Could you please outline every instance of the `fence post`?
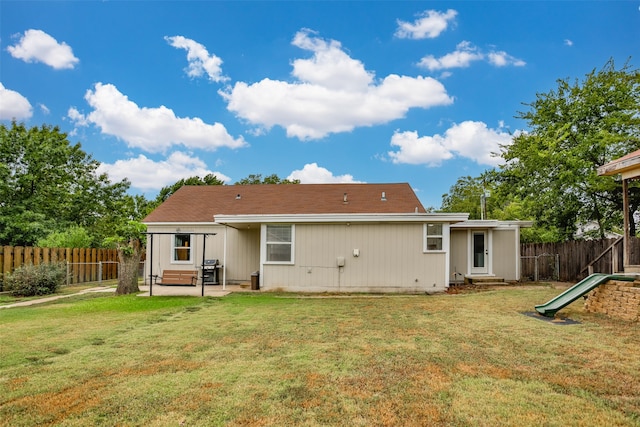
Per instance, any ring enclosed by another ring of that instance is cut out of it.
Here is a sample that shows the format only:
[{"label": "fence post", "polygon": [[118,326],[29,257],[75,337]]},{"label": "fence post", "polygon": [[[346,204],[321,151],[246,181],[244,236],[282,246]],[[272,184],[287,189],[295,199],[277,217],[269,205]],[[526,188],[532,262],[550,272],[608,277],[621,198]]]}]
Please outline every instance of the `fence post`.
[{"label": "fence post", "polygon": [[556,275],[555,279],[559,281],[560,280],[559,261],[559,254],[556,254],[555,257],[555,277]]},{"label": "fence post", "polygon": [[67,260],[65,261],[66,265],[66,281],[67,287],[70,283],[70,272],[69,261]]},{"label": "fence post", "polygon": [[538,282],[538,271],[539,273],[538,266],[538,262],[539,256],[535,256],[534,261],[535,259],[534,268],[534,281],[537,282]]},{"label": "fence post", "polygon": [[98,282],[101,283],[102,281],[102,277],[103,265],[102,261],[99,262],[98,271]]}]

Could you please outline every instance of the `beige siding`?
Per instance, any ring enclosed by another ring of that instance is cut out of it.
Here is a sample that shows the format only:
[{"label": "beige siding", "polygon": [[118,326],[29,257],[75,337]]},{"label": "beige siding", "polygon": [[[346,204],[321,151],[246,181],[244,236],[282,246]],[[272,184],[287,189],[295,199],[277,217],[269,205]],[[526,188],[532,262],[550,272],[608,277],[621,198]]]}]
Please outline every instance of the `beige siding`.
[{"label": "beige siding", "polygon": [[464,275],[467,274],[468,260],[468,242],[467,240],[468,230],[451,229],[450,254],[450,264],[449,281],[453,283],[458,282],[464,282]]},{"label": "beige siding", "polygon": [[259,227],[243,230],[239,230],[229,227],[227,233],[228,233],[227,250],[227,264],[230,266],[226,273],[226,280],[230,282],[239,282],[250,281],[251,273],[260,270],[260,231]]},{"label": "beige siding", "polygon": [[[260,240],[259,229],[239,230],[227,227],[227,254],[225,263],[224,252],[225,226],[205,226],[197,226],[176,224],[172,226],[148,226],[148,232],[175,233],[178,228],[180,233],[217,233],[206,238],[205,251],[205,259],[217,258],[223,266],[227,282],[240,281],[249,281],[251,272],[259,270],[259,254]],[[204,237],[200,235],[193,235],[192,260],[188,263],[176,263],[171,261],[172,235],[153,235],[153,253],[151,257],[150,241],[147,242],[147,260],[145,266],[145,282],[147,282],[151,267],[154,275],[161,275],[164,269],[180,269],[191,270],[200,268],[203,257],[202,250]]]},{"label": "beige siding", "polygon": [[[446,287],[446,253],[423,253],[423,224],[326,224],[295,225],[295,265],[282,265],[264,264],[261,285],[264,289],[285,289],[291,291],[388,292],[432,292],[443,291]],[[338,257],[344,257],[344,267],[338,267]],[[354,256],[354,249],[359,250],[359,257]]]},{"label": "beige siding", "polygon": [[504,230],[496,229],[493,232],[493,273],[497,276],[509,281],[518,280],[516,267],[519,260],[519,251],[516,239],[517,234],[515,229]]}]

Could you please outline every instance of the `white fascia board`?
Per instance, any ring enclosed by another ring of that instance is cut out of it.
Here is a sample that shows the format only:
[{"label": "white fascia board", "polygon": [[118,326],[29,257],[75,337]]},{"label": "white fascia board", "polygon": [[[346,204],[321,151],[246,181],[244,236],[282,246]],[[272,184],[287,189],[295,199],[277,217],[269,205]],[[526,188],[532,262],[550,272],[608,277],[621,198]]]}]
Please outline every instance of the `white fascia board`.
[{"label": "white fascia board", "polygon": [[468,214],[450,213],[412,213],[410,214],[307,214],[247,215],[215,215],[215,222],[219,224],[264,223],[327,223],[390,222],[405,222],[422,223],[432,221],[441,222],[456,223],[468,220]]},{"label": "white fascia board", "polygon": [[468,220],[463,222],[459,222],[451,225],[452,228],[463,229],[490,229],[488,228],[501,229],[519,227],[519,228],[526,227],[530,227],[533,225],[533,221],[524,221],[514,220],[510,221],[488,220]]},{"label": "white fascia board", "polygon": [[144,222],[142,223],[148,227],[162,227],[191,226],[197,226],[218,225],[216,222],[212,221],[210,222]]},{"label": "white fascia board", "polygon": [[522,228],[527,228],[532,227],[534,222],[529,220],[512,220],[508,221],[500,221],[501,225],[504,226],[508,226],[512,227],[515,226]]}]

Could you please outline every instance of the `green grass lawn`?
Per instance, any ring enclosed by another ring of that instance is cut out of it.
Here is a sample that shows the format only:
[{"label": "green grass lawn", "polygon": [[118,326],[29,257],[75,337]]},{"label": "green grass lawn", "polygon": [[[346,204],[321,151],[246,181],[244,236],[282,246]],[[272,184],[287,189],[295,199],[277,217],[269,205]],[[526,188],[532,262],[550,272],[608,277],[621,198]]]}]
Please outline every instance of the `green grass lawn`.
[{"label": "green grass lawn", "polygon": [[91,282],[67,285],[60,286],[55,294],[40,295],[27,297],[13,295],[9,292],[0,292],[0,305],[8,305],[13,303],[44,298],[56,295],[66,295],[76,293],[91,288],[113,286],[114,288],[117,284],[117,280],[108,280],[100,282]]},{"label": "green grass lawn", "polygon": [[627,426],[640,425],[640,326],[585,313],[580,300],[560,313],[583,323],[561,326],[521,315],[561,292],[550,288],[529,290],[515,289],[454,295],[314,298],[280,294],[233,294],[223,298],[114,296],[94,293],[31,307],[0,310],[0,425],[13,426],[55,425],[232,426],[336,425],[341,426],[424,426],[433,425],[460,426]]}]

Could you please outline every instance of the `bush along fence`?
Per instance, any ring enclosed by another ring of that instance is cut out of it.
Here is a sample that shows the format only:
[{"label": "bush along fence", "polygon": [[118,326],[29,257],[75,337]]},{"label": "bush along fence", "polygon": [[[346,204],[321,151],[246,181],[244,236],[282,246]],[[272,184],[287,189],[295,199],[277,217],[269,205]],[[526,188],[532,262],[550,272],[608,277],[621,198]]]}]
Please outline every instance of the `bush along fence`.
[{"label": "bush along fence", "polygon": [[105,280],[118,279],[118,258],[116,249],[76,248],[50,248],[11,246],[2,246],[0,250],[0,279],[4,278],[6,274],[13,272],[16,268],[26,264],[32,264],[36,265],[59,262],[67,264],[67,284],[72,284],[90,282],[98,282]]}]

